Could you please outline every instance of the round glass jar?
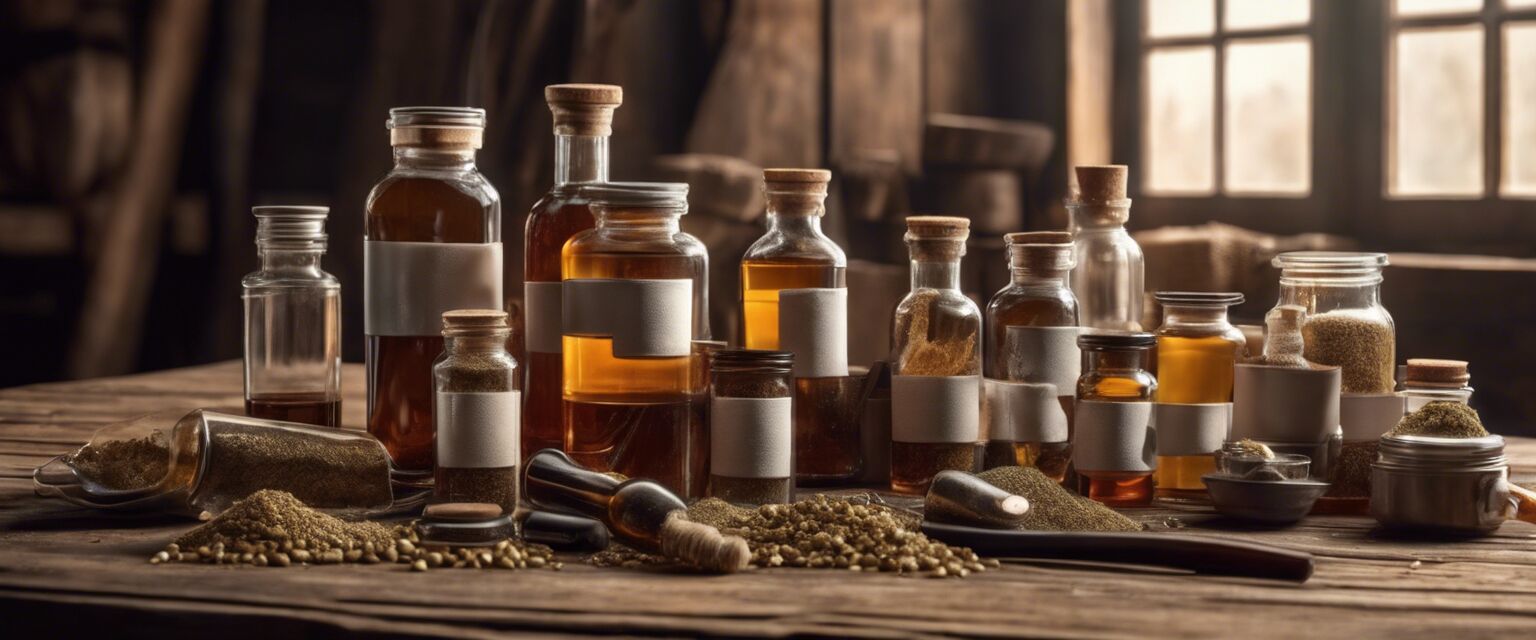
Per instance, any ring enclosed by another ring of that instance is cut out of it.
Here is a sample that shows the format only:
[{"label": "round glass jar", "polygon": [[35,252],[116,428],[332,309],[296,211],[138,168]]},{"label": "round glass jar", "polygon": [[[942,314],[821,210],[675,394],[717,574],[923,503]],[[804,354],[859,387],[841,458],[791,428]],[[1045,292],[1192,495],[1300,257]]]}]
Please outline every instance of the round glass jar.
[{"label": "round glass jar", "polygon": [[1279,299],[1276,306],[1297,305],[1307,310],[1303,331],[1306,360],[1318,364],[1342,367],[1342,393],[1347,394],[1389,394],[1395,388],[1395,327],[1391,315],[1381,303],[1379,287],[1382,281],[1382,270],[1388,263],[1387,254],[1378,253],[1305,251],[1282,253],[1273,260],[1273,265],[1281,269]]},{"label": "round glass jar", "polygon": [[709,495],[732,503],[756,505],[791,502],[793,496],[793,386],[791,378],[793,354],[781,351],[736,349],[714,351],[710,357],[710,466]]}]

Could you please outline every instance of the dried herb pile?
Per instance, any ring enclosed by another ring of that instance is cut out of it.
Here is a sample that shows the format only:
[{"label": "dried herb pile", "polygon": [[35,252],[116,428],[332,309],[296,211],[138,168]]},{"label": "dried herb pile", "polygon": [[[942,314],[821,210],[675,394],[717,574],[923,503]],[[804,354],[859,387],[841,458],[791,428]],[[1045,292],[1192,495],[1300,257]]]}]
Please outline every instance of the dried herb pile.
[{"label": "dried herb pile", "polygon": [[94,482],[112,490],[127,490],[147,488],[159,483],[168,473],[170,455],[167,436],[157,429],[151,435],[135,439],[107,441],[89,444],[74,453],[67,462],[84,476]]},{"label": "dried herb pile", "polygon": [[1434,401],[1403,417],[1397,425],[1389,431],[1388,435],[1397,436],[1410,435],[1455,438],[1473,438],[1486,436],[1490,434],[1481,422],[1479,414],[1469,406],[1457,402],[1441,401]]},{"label": "dried herb pile", "polygon": [[1143,526],[1112,509],[1085,497],[1073,494],[1038,469],[1031,467],[1008,466],[994,468],[978,474],[980,478],[1010,493],[1022,496],[1029,500],[1030,508],[1019,528],[1027,530],[1057,531],[1126,532],[1141,531]]}]

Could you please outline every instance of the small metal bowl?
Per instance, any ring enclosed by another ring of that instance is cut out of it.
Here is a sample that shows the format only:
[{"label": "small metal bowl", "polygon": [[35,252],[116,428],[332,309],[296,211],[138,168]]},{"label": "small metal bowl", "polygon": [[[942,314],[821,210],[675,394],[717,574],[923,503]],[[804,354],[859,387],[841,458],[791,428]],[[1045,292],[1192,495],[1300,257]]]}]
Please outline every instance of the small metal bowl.
[{"label": "small metal bowl", "polygon": [[1310,512],[1314,503],[1328,489],[1329,483],[1307,480],[1291,480],[1279,481],[1249,480],[1213,473],[1202,476],[1218,512],[1231,518],[1274,525],[1291,524],[1299,521]]}]

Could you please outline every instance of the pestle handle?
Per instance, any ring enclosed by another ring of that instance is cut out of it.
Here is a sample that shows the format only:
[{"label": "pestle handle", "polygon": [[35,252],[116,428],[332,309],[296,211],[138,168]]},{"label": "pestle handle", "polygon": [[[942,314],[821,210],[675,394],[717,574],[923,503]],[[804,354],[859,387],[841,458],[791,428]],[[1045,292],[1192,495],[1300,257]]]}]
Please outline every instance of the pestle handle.
[{"label": "pestle handle", "polygon": [[554,511],[572,513],[602,520],[608,517],[609,505],[622,484],[613,478],[578,465],[566,454],[556,449],[543,449],[529,459],[524,471],[523,496],[534,506]]},{"label": "pestle handle", "polygon": [[1511,500],[1515,503],[1516,508],[1514,518],[1527,522],[1536,523],[1536,492],[1510,482],[1508,486]]}]

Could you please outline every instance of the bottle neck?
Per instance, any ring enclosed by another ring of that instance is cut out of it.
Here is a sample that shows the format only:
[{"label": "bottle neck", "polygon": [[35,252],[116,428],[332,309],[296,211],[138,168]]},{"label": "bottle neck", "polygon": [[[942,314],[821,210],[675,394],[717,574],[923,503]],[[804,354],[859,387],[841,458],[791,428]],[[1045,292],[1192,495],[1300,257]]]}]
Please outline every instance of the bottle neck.
[{"label": "bottle neck", "polygon": [[1010,269],[1013,284],[1022,287],[1034,289],[1047,289],[1066,288],[1067,271],[1037,271],[1032,269],[1018,268]]},{"label": "bottle neck", "polygon": [[1163,326],[1209,326],[1225,328],[1230,326],[1227,306],[1212,306],[1204,305],[1200,306],[1164,305]]},{"label": "bottle neck", "polygon": [[594,211],[597,226],[602,229],[617,232],[629,232],[649,234],[661,233],[672,234],[680,232],[680,212],[661,209],[636,210],[632,209],[618,210],[607,210],[599,208]]},{"label": "bottle neck", "polygon": [[311,249],[303,250],[293,250],[269,248],[260,248],[258,252],[262,271],[271,272],[303,273],[317,275],[321,273],[320,264],[324,251]]},{"label": "bottle neck", "polygon": [[911,286],[913,290],[925,288],[960,290],[960,265],[959,260],[935,260],[913,259],[910,266]]},{"label": "bottle neck", "polygon": [[1148,350],[1144,349],[1132,350],[1118,349],[1116,350],[1099,350],[1085,351],[1085,366],[1084,373],[1096,373],[1112,375],[1132,375],[1145,369]]},{"label": "bottle neck", "polygon": [[397,146],[393,148],[396,168],[423,169],[445,171],[467,171],[476,169],[475,159],[476,154],[474,149],[448,149],[433,147]]},{"label": "bottle neck", "polygon": [[555,172],[554,181],[556,185],[609,182],[609,138],[606,136],[556,135],[555,154]]},{"label": "bottle neck", "polygon": [[487,335],[474,335],[446,336],[444,340],[445,352],[451,355],[493,355],[505,352],[508,334],[505,330]]},{"label": "bottle neck", "polygon": [[767,212],[768,231],[791,235],[816,236],[824,235],[821,226],[821,217],[818,212],[807,213],[802,211],[788,212],[769,208]]}]

